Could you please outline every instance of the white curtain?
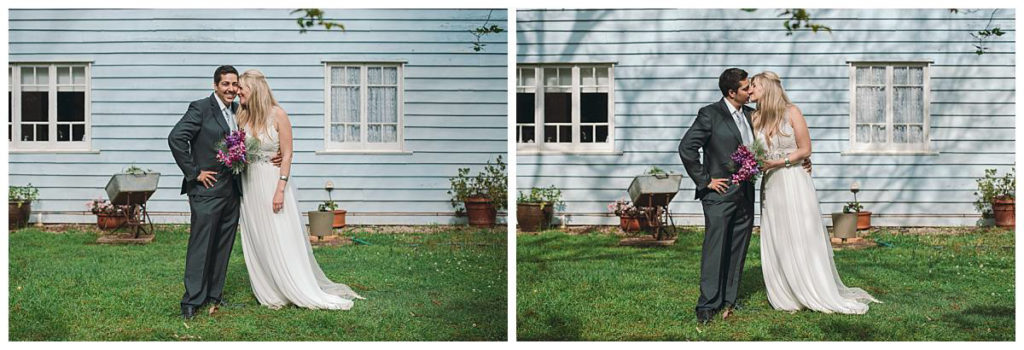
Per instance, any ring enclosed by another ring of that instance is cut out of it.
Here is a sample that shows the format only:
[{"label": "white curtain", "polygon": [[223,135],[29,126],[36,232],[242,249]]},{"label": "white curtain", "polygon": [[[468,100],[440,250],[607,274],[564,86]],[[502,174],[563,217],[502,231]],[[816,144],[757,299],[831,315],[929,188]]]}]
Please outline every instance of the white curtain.
[{"label": "white curtain", "polygon": [[376,67],[368,69],[368,84],[377,86],[368,86],[368,142],[385,143],[392,143],[397,142],[398,113],[397,88],[397,67]]}]

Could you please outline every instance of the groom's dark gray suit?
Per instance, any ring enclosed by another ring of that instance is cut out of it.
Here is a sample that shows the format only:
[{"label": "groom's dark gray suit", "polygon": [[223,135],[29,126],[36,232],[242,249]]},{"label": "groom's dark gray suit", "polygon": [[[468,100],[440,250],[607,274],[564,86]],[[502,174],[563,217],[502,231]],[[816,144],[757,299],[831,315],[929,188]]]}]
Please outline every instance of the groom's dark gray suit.
[{"label": "groom's dark gray suit", "polygon": [[[712,178],[730,178],[731,156],[742,143],[740,131],[724,100],[700,108],[694,122],[680,142],[678,151],[687,173],[696,185],[695,199],[701,199],[705,220],[705,231],[701,261],[700,296],[697,302],[696,310],[716,310],[726,306],[735,305],[746,253],[753,227],[754,207],[754,185],[748,182],[730,185],[725,193],[721,194],[707,187]],[[749,128],[752,108],[741,106]],[[703,160],[699,157],[703,148]]]},{"label": "groom's dark gray suit", "polygon": [[[228,263],[238,225],[241,190],[240,179],[216,159],[216,145],[229,133],[230,129],[215,95],[191,102],[185,114],[168,134],[168,142],[175,161],[184,175],[180,194],[188,194],[191,213],[190,234],[186,256],[184,285],[185,290],[181,305],[197,307],[208,302],[220,303],[223,291]],[[216,171],[216,182],[209,189],[196,179],[203,170]],[[233,111],[237,110],[237,103],[232,103],[230,107]]]}]

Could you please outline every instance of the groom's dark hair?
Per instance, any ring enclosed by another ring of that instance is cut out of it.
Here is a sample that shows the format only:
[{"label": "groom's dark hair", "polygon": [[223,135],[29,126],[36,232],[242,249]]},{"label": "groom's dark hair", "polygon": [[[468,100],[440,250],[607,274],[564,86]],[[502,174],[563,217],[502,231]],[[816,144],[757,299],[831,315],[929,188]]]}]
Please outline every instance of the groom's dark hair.
[{"label": "groom's dark hair", "polygon": [[724,97],[728,95],[729,90],[738,90],[740,87],[740,81],[745,80],[748,76],[747,72],[738,68],[728,68],[720,75],[719,82],[719,87]]},{"label": "groom's dark hair", "polygon": [[237,71],[233,66],[229,65],[222,65],[215,70],[214,77],[214,83],[217,84],[222,80],[222,75],[227,74],[234,74],[237,76],[239,75]]}]

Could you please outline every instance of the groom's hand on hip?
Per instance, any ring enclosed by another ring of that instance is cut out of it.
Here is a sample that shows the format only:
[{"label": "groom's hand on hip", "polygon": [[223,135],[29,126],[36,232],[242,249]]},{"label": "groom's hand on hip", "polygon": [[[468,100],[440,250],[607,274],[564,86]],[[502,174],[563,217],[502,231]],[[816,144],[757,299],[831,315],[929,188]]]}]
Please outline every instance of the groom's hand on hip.
[{"label": "groom's hand on hip", "polygon": [[213,186],[218,180],[213,176],[217,173],[214,171],[202,170],[196,180],[203,184],[205,188],[209,188]]},{"label": "groom's hand on hip", "polygon": [[282,155],[279,150],[277,154],[273,157],[270,160],[273,165],[277,167],[280,167],[282,163],[283,159]]},{"label": "groom's hand on hip", "polygon": [[729,184],[728,183],[729,180],[725,178],[712,178],[710,183],[706,187],[717,192],[720,194],[724,194],[728,188]]},{"label": "groom's hand on hip", "polygon": [[805,158],[802,164],[803,167],[809,175],[812,171],[812,167],[811,162],[809,158]]}]

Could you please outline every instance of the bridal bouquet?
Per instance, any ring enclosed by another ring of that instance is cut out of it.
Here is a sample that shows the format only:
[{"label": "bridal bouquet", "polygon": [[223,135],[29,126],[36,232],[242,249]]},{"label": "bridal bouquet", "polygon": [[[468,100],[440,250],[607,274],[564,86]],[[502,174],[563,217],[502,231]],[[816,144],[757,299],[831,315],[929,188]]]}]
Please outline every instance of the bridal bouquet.
[{"label": "bridal bouquet", "polygon": [[244,171],[248,164],[259,159],[257,152],[259,148],[259,140],[255,138],[251,138],[247,139],[245,131],[241,130],[230,132],[217,146],[217,160],[232,170],[233,173],[237,175]]},{"label": "bridal bouquet", "polygon": [[760,143],[755,139],[750,149],[741,144],[731,156],[731,159],[734,165],[733,172],[731,179],[732,183],[737,184],[744,181],[755,183],[760,175],[763,167],[763,162],[766,153]]}]

